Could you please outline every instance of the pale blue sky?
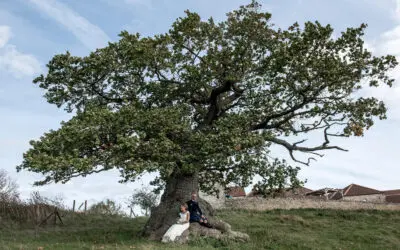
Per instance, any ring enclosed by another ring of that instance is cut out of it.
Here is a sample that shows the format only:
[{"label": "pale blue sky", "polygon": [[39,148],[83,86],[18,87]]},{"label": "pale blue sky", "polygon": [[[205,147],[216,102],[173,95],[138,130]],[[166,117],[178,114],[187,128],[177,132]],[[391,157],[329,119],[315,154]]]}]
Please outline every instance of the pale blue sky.
[{"label": "pale blue sky", "polygon": [[[122,199],[128,196],[132,189],[148,181],[146,177],[140,182],[128,184],[117,184],[117,173],[105,173],[82,179],[76,179],[65,185],[52,185],[40,188],[32,187],[32,182],[41,177],[28,172],[16,173],[14,167],[22,161],[22,153],[29,148],[29,140],[37,138],[50,129],[58,129],[60,121],[69,119],[70,115],[47,103],[42,96],[43,92],[36,86],[31,83],[34,77],[45,70],[45,65],[53,55],[69,50],[74,55],[86,55],[92,50],[117,39],[120,31],[125,29],[131,32],[138,32],[146,36],[168,31],[171,23],[187,9],[198,12],[204,18],[212,16],[217,20],[223,19],[226,12],[251,1],[237,0],[197,0],[53,0],[0,0],[0,168],[4,168],[19,182],[24,198],[33,190],[40,190],[49,195],[62,193],[70,203],[71,199],[84,200],[100,200],[106,198]],[[367,90],[365,94],[378,96],[386,101],[389,107],[389,119],[378,123],[362,138],[354,138],[338,142],[351,151],[347,153],[339,152],[327,152],[326,156],[302,171],[301,176],[308,179],[307,186],[313,188],[328,187],[343,187],[351,183],[356,183],[380,189],[389,189],[400,188],[398,152],[400,152],[400,86],[396,83],[394,89]],[[389,53],[400,56],[400,2],[392,0],[263,0],[263,8],[271,12],[273,21],[277,26],[285,28],[296,21],[300,23],[317,20],[324,24],[330,23],[335,29],[336,34],[350,26],[357,26],[364,21],[369,25],[365,37],[368,45],[376,54]],[[288,158],[287,152],[279,148],[273,148],[277,155]],[[396,78],[400,78],[400,70],[396,69],[393,73]]]}]

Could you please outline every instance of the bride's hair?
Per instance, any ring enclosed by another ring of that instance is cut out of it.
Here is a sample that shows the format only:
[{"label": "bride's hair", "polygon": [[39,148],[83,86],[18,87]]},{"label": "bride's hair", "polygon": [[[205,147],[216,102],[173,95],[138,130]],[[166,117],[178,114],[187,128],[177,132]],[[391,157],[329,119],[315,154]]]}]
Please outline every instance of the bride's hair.
[{"label": "bride's hair", "polygon": [[188,205],[186,203],[182,203],[181,206],[182,207],[186,208],[184,209],[187,210],[188,209]]}]

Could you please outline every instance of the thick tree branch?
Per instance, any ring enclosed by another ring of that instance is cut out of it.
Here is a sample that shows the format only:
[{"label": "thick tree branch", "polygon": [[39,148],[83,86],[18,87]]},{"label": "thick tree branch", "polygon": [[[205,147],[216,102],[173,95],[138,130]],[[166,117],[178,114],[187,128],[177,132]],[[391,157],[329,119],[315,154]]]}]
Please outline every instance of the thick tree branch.
[{"label": "thick tree branch", "polygon": [[222,85],[218,87],[213,89],[207,101],[208,104],[209,102],[209,109],[205,119],[204,124],[209,125],[217,118],[220,113],[222,108],[220,103],[218,102],[218,98],[219,98],[221,94],[228,92],[232,90],[236,93],[231,97],[232,100],[237,99],[241,94],[242,96],[243,91],[236,87],[235,85],[238,81],[230,80],[225,80]]},{"label": "thick tree branch", "polygon": [[324,141],[320,146],[312,147],[307,147],[297,146],[300,144],[305,142],[307,140],[302,140],[294,143],[292,144],[282,139],[276,138],[268,138],[267,141],[283,146],[288,150],[291,157],[294,161],[305,165],[309,165],[311,160],[315,160],[313,157],[309,158],[307,162],[300,161],[295,158],[293,154],[295,150],[296,151],[307,153],[310,153],[322,157],[323,155],[317,153],[314,151],[319,151],[326,150],[335,149],[343,151],[349,151],[338,146],[329,146],[330,140],[329,142],[329,138],[330,134],[327,132],[330,127],[335,124],[327,124],[326,128],[324,130]]},{"label": "thick tree branch", "polygon": [[100,168],[102,169],[88,171],[82,172],[76,172],[72,173],[69,177],[68,175],[68,179],[63,181],[63,182],[67,182],[68,181],[72,178],[81,176],[84,177],[87,175],[89,175],[94,173],[98,173],[112,169],[110,168]]},{"label": "thick tree branch", "polygon": [[323,84],[315,90],[312,93],[311,97],[307,97],[306,93],[310,90],[311,83],[303,89],[297,93],[302,97],[302,101],[288,109],[265,117],[263,121],[250,127],[250,130],[254,130],[267,129],[276,128],[276,126],[270,125],[268,127],[268,124],[271,120],[279,118],[285,116],[294,112],[302,108],[311,102],[315,100],[322,91],[330,85],[326,84]]}]

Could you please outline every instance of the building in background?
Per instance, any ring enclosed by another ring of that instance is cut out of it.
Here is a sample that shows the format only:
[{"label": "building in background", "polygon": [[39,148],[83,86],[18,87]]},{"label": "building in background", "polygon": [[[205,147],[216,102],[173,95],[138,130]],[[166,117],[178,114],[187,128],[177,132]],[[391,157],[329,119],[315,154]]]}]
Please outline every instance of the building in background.
[{"label": "building in background", "polygon": [[233,186],[231,187],[227,187],[225,190],[225,196],[228,198],[235,198],[246,197],[246,193],[243,187],[237,186]]},{"label": "building in background", "polygon": [[[299,187],[297,188],[288,188],[278,191],[277,191],[270,195],[271,197],[278,198],[303,198],[308,193],[312,192],[314,191],[310,189],[305,187]],[[246,196],[251,197],[262,197],[263,195],[256,190],[254,189]]]},{"label": "building in background", "polygon": [[311,196],[324,198],[326,200],[336,200],[353,201],[364,202],[381,203],[385,203],[385,194],[381,191],[374,189],[355,184],[351,184],[342,189],[328,188],[321,189],[308,193],[307,192],[307,196]]},{"label": "building in background", "polygon": [[350,185],[344,188],[343,191],[343,197],[342,199],[346,201],[356,201],[367,202],[380,203],[384,203],[385,201],[385,196],[382,191],[362,186],[355,184],[350,184]]},{"label": "building in background", "polygon": [[386,196],[385,198],[386,202],[391,203],[396,203],[400,204],[400,189],[395,189],[397,190],[389,190],[383,191],[384,195]]}]

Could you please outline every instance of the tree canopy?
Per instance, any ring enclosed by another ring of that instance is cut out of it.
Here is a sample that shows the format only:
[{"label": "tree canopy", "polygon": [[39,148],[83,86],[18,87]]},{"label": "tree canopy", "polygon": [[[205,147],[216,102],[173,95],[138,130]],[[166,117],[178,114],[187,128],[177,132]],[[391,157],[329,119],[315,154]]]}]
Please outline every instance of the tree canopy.
[{"label": "tree canopy", "polygon": [[144,187],[143,188],[135,190],[128,200],[128,206],[131,210],[132,212],[135,207],[139,207],[144,213],[145,216],[149,216],[151,212],[152,209],[158,205],[159,199],[159,195],[148,188]]},{"label": "tree canopy", "polygon": [[[176,20],[168,32],[150,37],[121,32],[119,41],[110,43],[84,57],[73,56],[68,52],[54,56],[47,65],[48,72],[33,81],[44,90],[48,102],[75,114],[71,120],[61,123],[61,128],[44,134],[40,139],[30,142],[32,147],[24,155],[24,162],[16,168],[41,173],[46,177],[38,185],[54,182],[65,182],[76,176],[83,176],[113,169],[120,170],[121,181],[130,181],[147,172],[160,172],[153,184],[163,184],[174,171],[199,174],[201,188],[208,190],[217,182],[223,184],[235,182],[246,187],[256,174],[262,177],[261,185],[277,186],[287,184],[298,184],[297,174],[300,168],[290,166],[283,160],[276,159],[268,150],[272,144],[286,148],[291,159],[301,164],[310,164],[311,156],[318,157],[325,150],[346,150],[337,145],[331,145],[331,137],[362,136],[375,120],[386,118],[386,108],[383,102],[373,97],[362,96],[360,90],[383,85],[391,86],[394,81],[387,72],[398,64],[392,55],[375,57],[365,48],[363,39],[365,24],[345,30],[338,36],[334,36],[332,26],[308,21],[304,25],[294,24],[286,29],[278,28],[271,23],[271,14],[263,12],[257,1],[228,13],[224,21],[216,22],[211,18],[204,20],[196,13],[186,11],[186,15]],[[312,131],[320,131],[322,143],[305,147],[304,140],[294,141],[295,136],[305,136]],[[306,154],[299,157],[298,152]]]}]

